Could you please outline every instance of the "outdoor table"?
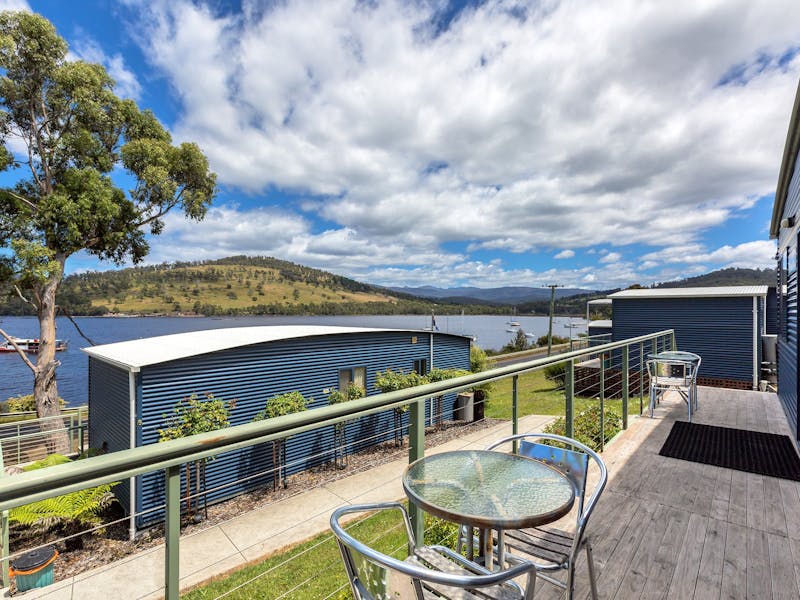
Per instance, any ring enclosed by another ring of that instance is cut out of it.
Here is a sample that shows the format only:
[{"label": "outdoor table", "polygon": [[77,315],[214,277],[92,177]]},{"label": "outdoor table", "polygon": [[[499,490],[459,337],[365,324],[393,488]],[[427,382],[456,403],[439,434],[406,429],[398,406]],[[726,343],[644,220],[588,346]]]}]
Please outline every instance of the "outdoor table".
[{"label": "outdoor table", "polygon": [[[474,450],[457,450],[424,457],[408,465],[402,477],[403,487],[410,501],[428,513],[446,520],[470,527],[470,536],[467,541],[470,558],[472,554],[472,527],[481,531],[481,550],[486,568],[492,569],[492,531],[496,530],[502,543],[502,530],[537,526],[557,520],[569,512],[575,500],[575,490],[567,478],[557,470],[544,463],[522,456],[494,451]],[[498,550],[501,569],[503,560],[501,543]]]}]

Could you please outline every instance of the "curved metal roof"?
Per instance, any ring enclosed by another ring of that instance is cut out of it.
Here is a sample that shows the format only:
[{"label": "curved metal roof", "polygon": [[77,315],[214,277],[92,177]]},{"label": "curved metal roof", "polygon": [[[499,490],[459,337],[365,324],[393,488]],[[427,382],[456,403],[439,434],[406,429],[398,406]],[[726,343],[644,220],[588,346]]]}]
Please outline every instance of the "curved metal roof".
[{"label": "curved metal roof", "polygon": [[763,286],[729,286],[707,287],[665,288],[647,288],[623,290],[609,295],[610,299],[655,298],[689,298],[712,297],[759,296],[767,296],[768,286]]},{"label": "curved metal roof", "polygon": [[[136,370],[141,367],[253,344],[315,336],[353,334],[375,332],[407,332],[411,334],[423,334],[431,332],[422,330],[414,330],[328,326],[281,325],[283,326],[270,326],[242,327],[204,330],[159,336],[95,346],[81,349],[89,356],[127,368]],[[442,332],[433,332],[439,335],[454,335],[458,337],[466,337]]]}]

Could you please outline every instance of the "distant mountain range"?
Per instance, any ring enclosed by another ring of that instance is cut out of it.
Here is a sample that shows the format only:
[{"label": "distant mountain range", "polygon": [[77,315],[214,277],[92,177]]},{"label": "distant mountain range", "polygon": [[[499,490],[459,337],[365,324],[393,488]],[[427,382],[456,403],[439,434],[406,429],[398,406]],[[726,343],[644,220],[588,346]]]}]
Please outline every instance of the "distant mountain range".
[{"label": "distant mountain range", "polygon": [[700,287],[723,286],[760,285],[776,286],[777,277],[775,269],[726,268],[702,275],[681,280],[661,283],[653,287],[671,288],[678,287]]},{"label": "distant mountain range", "polygon": [[[420,287],[393,287],[387,288],[395,292],[425,298],[435,299],[447,302],[463,304],[474,303],[487,303],[515,305],[547,300],[551,297],[549,288],[516,286],[492,288],[463,287],[453,288],[440,288],[432,286],[422,286]],[[556,288],[556,298],[562,298],[579,294],[591,293],[592,290],[576,288]]]}]

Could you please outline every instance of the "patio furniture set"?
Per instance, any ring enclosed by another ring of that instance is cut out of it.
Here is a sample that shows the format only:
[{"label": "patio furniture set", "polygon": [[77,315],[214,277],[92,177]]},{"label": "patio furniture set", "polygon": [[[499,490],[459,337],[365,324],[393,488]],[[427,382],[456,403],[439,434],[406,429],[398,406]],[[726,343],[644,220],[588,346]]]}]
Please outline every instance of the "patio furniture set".
[{"label": "patio furniture set", "polygon": [[[527,433],[503,438],[483,450],[450,451],[421,458],[407,466],[401,481],[409,501],[429,514],[460,525],[456,550],[440,545],[425,546],[416,538],[405,506],[400,502],[339,507],[330,520],[356,600],[428,599],[532,599],[538,579],[564,589],[567,598],[573,598],[575,586],[575,565],[581,553],[585,552],[593,600],[598,597],[591,541],[586,534],[586,526],[608,481],[607,469],[601,457],[586,445],[568,437],[538,433]],[[701,357],[688,353],[671,352],[648,356],[650,383],[650,417],[665,392],[677,390],[689,408],[689,420],[697,405],[696,379]],[[348,515],[397,510],[401,516],[407,544],[407,558],[397,558],[379,551],[350,534],[342,521]],[[596,471],[588,490],[590,467]],[[557,527],[547,525],[559,520]]]}]

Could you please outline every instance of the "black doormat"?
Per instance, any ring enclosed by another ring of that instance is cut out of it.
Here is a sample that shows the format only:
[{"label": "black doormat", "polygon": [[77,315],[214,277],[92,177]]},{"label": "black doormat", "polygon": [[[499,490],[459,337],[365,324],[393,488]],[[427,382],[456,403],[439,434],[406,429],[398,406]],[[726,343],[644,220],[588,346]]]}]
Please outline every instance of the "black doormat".
[{"label": "black doormat", "polygon": [[659,454],[664,456],[769,476],[800,481],[800,459],[789,436],[700,424],[676,421]]}]

